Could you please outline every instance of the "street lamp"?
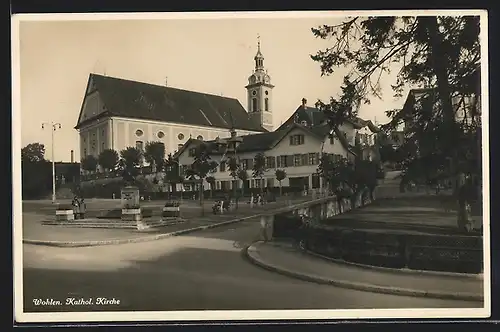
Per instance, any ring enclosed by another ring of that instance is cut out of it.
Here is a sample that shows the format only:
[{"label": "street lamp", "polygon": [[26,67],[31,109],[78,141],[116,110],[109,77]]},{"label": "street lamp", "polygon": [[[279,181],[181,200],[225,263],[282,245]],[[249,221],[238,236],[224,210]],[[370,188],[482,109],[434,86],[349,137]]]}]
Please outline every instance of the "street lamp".
[{"label": "street lamp", "polygon": [[[232,152],[235,159],[236,161],[237,154],[237,150],[239,146],[242,142],[243,140],[242,138],[237,136],[235,129],[231,130],[231,136],[228,140],[228,152]],[[238,201],[236,189],[238,181],[240,180],[236,179],[234,183],[233,188],[233,193],[236,205],[236,208],[238,208]]]},{"label": "street lamp", "polygon": [[54,139],[55,135],[54,134],[57,129],[61,129],[61,124],[52,122],[50,123],[42,123],[42,127],[41,125],[42,130],[46,128],[46,127],[50,129],[51,129],[51,145],[52,153],[51,151],[52,157],[51,156],[52,161],[52,203],[56,203],[56,182],[55,165],[55,161],[54,154],[55,156],[54,145]]}]

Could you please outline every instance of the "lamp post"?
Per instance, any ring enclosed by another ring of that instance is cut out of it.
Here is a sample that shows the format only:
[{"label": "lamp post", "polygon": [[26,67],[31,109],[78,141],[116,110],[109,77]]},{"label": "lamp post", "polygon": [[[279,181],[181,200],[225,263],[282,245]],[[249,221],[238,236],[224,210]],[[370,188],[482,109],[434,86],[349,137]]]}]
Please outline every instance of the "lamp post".
[{"label": "lamp post", "polygon": [[52,149],[51,153],[52,157],[51,156],[52,162],[52,203],[54,204],[56,201],[56,186],[55,161],[54,140],[55,136],[54,134],[57,129],[61,129],[61,124],[52,122],[50,123],[42,123],[42,130],[48,127],[51,131],[51,149]]},{"label": "lamp post", "polygon": [[[236,132],[233,128],[231,131],[231,136],[229,140],[228,141],[228,152],[232,152],[235,159],[236,161],[237,154],[237,150],[243,139],[241,137],[237,137]],[[233,193],[236,205],[236,208],[238,208],[238,201],[236,189],[236,184],[240,181],[237,179],[235,180],[235,184],[233,187]]]}]

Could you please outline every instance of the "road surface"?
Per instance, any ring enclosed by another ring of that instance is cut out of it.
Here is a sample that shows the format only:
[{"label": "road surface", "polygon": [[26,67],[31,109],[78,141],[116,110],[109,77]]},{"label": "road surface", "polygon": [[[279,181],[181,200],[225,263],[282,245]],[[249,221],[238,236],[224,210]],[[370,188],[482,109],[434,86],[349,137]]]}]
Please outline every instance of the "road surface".
[{"label": "road surface", "polygon": [[[24,312],[104,311],[232,310],[299,309],[337,309],[479,307],[481,303],[429,299],[370,293],[305,282],[264,270],[251,264],[242,257],[241,248],[258,237],[258,220],[247,222],[162,240],[133,244],[78,248],[57,248],[24,244]],[[34,305],[37,300],[61,301],[61,305]],[[96,304],[98,298],[106,298],[109,304]],[[94,301],[92,305],[80,304],[90,298]],[[73,305],[64,305],[68,298],[73,299]]]}]

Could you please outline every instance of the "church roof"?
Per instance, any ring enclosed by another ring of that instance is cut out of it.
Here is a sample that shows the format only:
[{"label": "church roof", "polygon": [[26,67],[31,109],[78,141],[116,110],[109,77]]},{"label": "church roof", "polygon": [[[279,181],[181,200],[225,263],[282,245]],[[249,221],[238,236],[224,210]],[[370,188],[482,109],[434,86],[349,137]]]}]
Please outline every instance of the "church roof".
[{"label": "church roof", "polygon": [[222,128],[230,129],[233,125],[237,129],[261,132],[267,132],[265,129],[249,120],[248,114],[241,104],[237,99],[204,93],[185,90],[112,77],[95,74],[90,74],[88,85],[93,84],[94,88],[90,91],[88,86],[86,92],[97,90],[105,108],[105,112],[86,118],[82,118],[83,106],[76,129],[100,117],[107,116],[115,116],[138,119]]}]

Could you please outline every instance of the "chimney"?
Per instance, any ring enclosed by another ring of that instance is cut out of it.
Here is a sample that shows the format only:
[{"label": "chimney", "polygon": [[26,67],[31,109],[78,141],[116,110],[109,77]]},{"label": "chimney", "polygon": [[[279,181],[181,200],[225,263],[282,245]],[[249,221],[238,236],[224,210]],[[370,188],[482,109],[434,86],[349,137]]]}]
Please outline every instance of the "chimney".
[{"label": "chimney", "polygon": [[74,163],[74,150],[71,150],[71,163]]},{"label": "chimney", "polygon": [[307,104],[307,99],[306,98],[302,98],[302,107],[305,108],[306,108]]},{"label": "chimney", "polygon": [[237,133],[235,129],[233,127],[230,132],[230,137],[233,138],[237,136]]},{"label": "chimney", "polygon": [[165,86],[168,87],[168,77],[165,77]]}]

